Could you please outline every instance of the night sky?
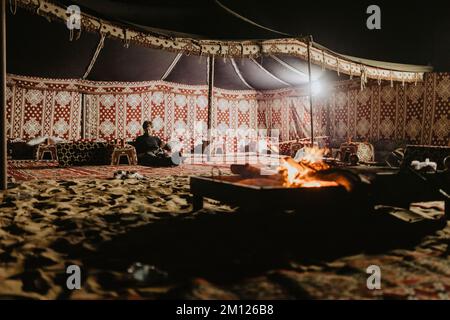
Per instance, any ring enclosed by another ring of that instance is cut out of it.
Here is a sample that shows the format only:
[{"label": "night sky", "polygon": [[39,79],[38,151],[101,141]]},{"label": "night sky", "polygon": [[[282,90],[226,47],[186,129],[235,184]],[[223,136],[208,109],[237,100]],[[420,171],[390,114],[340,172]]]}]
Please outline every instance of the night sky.
[{"label": "night sky", "polygon": [[[313,35],[315,41],[335,51],[345,54],[372,59],[394,62],[426,65],[430,64],[434,66],[436,71],[450,71],[450,6],[447,1],[430,0],[426,1],[406,0],[386,1],[346,0],[336,1],[320,0],[316,1],[284,0],[271,1],[251,0],[219,0],[226,6],[244,16],[264,26],[294,35]],[[282,36],[258,28],[234,17],[222,9],[212,0],[96,0],[75,0],[73,1],[59,1],[66,3],[79,3],[83,10],[88,11],[121,21],[130,21],[136,24],[182,32],[198,34],[205,37],[225,39],[256,38],[276,38]],[[377,4],[381,9],[381,30],[369,30],[366,26],[367,15],[366,10],[370,4]]]}]

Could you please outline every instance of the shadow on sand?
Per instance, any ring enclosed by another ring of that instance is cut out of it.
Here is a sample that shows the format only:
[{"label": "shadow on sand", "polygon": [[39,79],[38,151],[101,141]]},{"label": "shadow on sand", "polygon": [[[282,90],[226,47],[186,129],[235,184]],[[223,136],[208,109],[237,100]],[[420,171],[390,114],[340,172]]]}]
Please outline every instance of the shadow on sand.
[{"label": "shadow on sand", "polygon": [[303,263],[315,263],[357,253],[380,253],[390,249],[402,247],[413,247],[424,235],[442,227],[441,223],[434,222],[417,224],[407,224],[388,215],[371,214],[358,219],[348,217],[344,214],[337,214],[328,218],[306,219],[298,214],[282,214],[264,215],[246,212],[212,214],[201,211],[194,215],[172,218],[165,218],[142,227],[137,228],[102,245],[96,253],[84,259],[85,267],[124,272],[132,264],[138,261],[145,264],[153,265],[169,274],[171,280],[178,281],[193,277],[202,277],[218,283],[224,283],[274,269],[288,267],[291,261]]}]

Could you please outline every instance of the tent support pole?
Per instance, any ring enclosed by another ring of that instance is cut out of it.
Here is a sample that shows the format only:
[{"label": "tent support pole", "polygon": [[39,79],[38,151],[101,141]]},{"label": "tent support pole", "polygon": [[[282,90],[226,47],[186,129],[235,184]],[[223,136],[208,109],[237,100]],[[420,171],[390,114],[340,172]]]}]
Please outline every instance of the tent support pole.
[{"label": "tent support pole", "polygon": [[[208,71],[207,75],[208,89],[208,119],[207,123],[208,135],[207,139],[208,139],[207,143],[211,146],[211,142],[212,112],[213,97],[214,79],[214,68],[215,60],[214,56],[210,56],[209,58],[208,56]],[[210,148],[208,148],[210,155],[211,151]]]},{"label": "tent support pole", "polygon": [[312,148],[314,145],[314,136],[313,105],[312,86],[311,65],[311,59],[310,46],[313,41],[311,36],[308,37],[307,48],[308,68],[308,84],[310,112],[310,122],[311,128],[310,126],[311,143]]},{"label": "tent support pole", "polygon": [[0,51],[1,57],[0,66],[1,64],[0,73],[0,141],[0,190],[7,190],[7,146],[6,123],[6,0],[0,0],[1,6],[1,11],[0,34],[1,40]]},{"label": "tent support pole", "polygon": [[82,92],[80,93],[81,97],[81,111],[82,109],[81,116],[81,129],[82,127],[81,134],[81,138],[84,139],[86,138],[86,117],[85,98],[85,94]]}]

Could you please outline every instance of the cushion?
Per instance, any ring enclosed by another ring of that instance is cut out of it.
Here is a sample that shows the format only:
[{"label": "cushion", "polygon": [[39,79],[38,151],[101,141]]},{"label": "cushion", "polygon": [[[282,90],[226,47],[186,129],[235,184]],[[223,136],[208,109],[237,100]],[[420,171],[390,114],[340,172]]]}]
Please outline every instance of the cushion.
[{"label": "cushion", "polygon": [[291,156],[291,150],[292,142],[290,141],[288,142],[280,142],[279,147],[279,154],[282,155]]},{"label": "cushion", "polygon": [[34,146],[44,143],[47,139],[47,137],[36,137],[32,139],[27,142],[28,145],[30,146]]},{"label": "cushion", "polygon": [[57,154],[60,165],[64,167],[71,166],[96,165],[106,165],[111,163],[111,157],[113,149],[113,143],[105,142],[74,142],[70,143],[61,143],[57,144]]},{"label": "cushion", "polygon": [[358,145],[357,151],[357,155],[359,159],[359,161],[366,162],[371,162],[375,160],[374,149],[373,145],[369,143],[365,142],[357,142],[357,147]]},{"label": "cushion", "polygon": [[22,141],[11,141],[11,140],[7,142],[7,145],[8,155],[11,159],[16,160],[33,160],[35,157],[36,150],[36,146],[31,146],[26,143],[28,142]]},{"label": "cushion", "polygon": [[364,162],[370,162],[374,161],[374,149],[373,145],[367,142],[351,142],[349,143],[343,143],[340,147],[340,160],[346,162],[350,159],[347,158],[351,155],[349,154],[355,153],[358,157],[359,161]]}]

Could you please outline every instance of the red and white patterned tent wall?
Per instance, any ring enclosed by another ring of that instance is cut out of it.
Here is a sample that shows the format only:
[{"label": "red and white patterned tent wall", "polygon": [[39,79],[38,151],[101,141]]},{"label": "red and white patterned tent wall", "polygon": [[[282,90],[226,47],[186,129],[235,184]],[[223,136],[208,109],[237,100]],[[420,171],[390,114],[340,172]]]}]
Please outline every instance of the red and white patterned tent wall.
[{"label": "red and white patterned tent wall", "polygon": [[[119,138],[132,139],[141,133],[141,125],[144,120],[152,120],[157,134],[167,141],[176,137],[181,137],[190,149],[198,137],[205,133],[208,116],[207,105],[207,88],[203,86],[192,86],[163,82],[121,83],[117,82],[99,83],[90,81],[56,80],[9,76],[7,90],[7,138],[27,140],[39,136],[56,136],[69,140],[87,139],[108,140]],[[343,141],[350,137],[356,140],[399,140],[414,144],[448,145],[450,129],[450,73],[426,74],[425,82],[416,84],[370,84],[361,91],[358,81],[338,83],[328,88],[327,92],[315,98],[314,109],[315,135],[329,135],[332,140]],[[263,129],[279,131],[281,141],[309,137],[309,102],[305,91],[289,89],[263,92],[249,91],[234,91],[215,88],[214,93],[212,127],[222,132],[232,129],[243,133],[243,140],[248,129]],[[232,138],[227,150],[236,151],[240,142]],[[193,136],[186,142],[186,132],[192,132]]]},{"label": "red and white patterned tent wall", "polygon": [[[192,148],[200,136],[206,136],[208,113],[207,87],[203,86],[190,86],[159,81],[155,82],[123,83],[116,82],[100,83],[89,81],[65,80],[56,80],[16,76],[10,75],[8,79],[7,94],[7,133],[9,139],[27,140],[41,136],[56,136],[68,140],[88,139],[93,140],[111,140],[119,138],[131,140],[141,133],[141,125],[144,120],[151,120],[156,134],[160,136],[166,141],[176,138],[182,138],[188,148]],[[245,139],[250,129],[255,130],[264,129],[280,131],[280,138],[286,141],[289,137],[289,114],[287,104],[299,98],[289,98],[293,91],[291,89],[266,92],[248,91],[233,91],[216,88],[212,108],[212,128],[224,133],[230,129],[241,134],[241,138]],[[227,145],[230,151],[236,151],[239,143],[234,136]],[[300,132],[301,137],[307,136],[307,132]],[[187,142],[186,133],[192,134]]]},{"label": "red and white patterned tent wall", "polygon": [[338,85],[333,93],[324,102],[329,104],[329,135],[342,140],[349,136],[355,139],[375,141],[381,140],[404,141],[411,144],[434,145],[449,145],[450,133],[450,73],[430,73],[425,76],[425,81],[416,85],[412,84],[379,85],[375,83],[361,91],[358,86],[350,84]]},{"label": "red and white patterned tent wall", "polygon": [[[6,102],[6,129],[8,138],[27,140],[37,136],[58,136],[68,140],[93,139],[133,138],[139,133],[140,125],[144,119],[153,120],[158,133],[167,141],[177,136],[184,138],[187,147],[192,147],[205,128],[205,121],[210,128],[223,132],[231,129],[238,133],[225,143],[227,151],[236,151],[251,130],[267,129],[269,135],[276,131],[282,141],[310,136],[312,120],[315,135],[327,135],[338,141],[350,136],[356,139],[401,139],[412,143],[445,145],[449,143],[449,74],[431,74],[432,67],[395,64],[356,58],[339,54],[317,44],[309,37],[260,40],[227,41],[206,39],[136,29],[133,25],[117,23],[81,12],[81,29],[75,33],[67,28],[67,12],[65,7],[46,0],[14,0],[18,10],[11,8],[3,22],[7,21],[8,55],[6,70],[10,74],[5,92]],[[357,77],[357,83],[330,85],[322,97],[315,97],[313,107],[305,89],[313,81],[326,78],[341,79]],[[187,138],[183,130],[195,132]],[[2,155],[6,158],[6,152],[3,147]]]}]

